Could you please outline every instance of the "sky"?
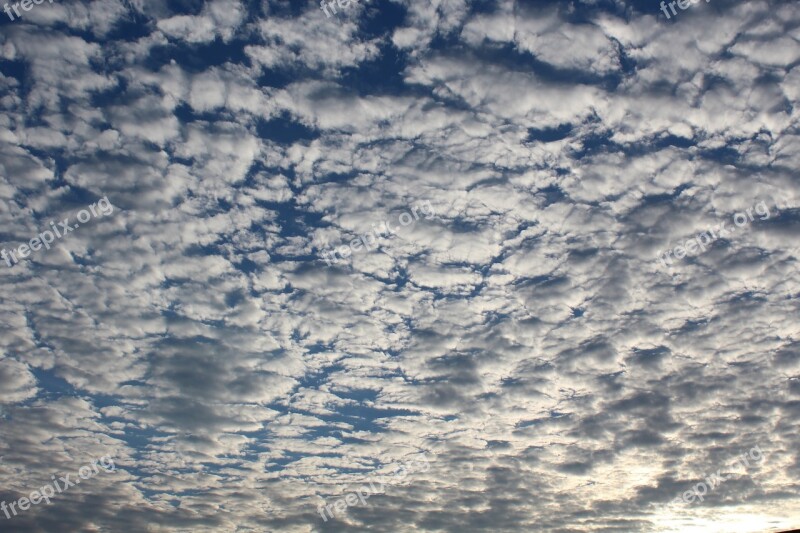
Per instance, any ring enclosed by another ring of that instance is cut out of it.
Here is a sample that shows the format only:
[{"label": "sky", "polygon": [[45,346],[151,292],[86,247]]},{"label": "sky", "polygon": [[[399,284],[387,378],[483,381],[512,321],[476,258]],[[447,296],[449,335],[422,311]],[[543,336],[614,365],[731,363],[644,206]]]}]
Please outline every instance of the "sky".
[{"label": "sky", "polygon": [[700,0],[661,5],[655,0],[363,0],[330,4],[295,0],[26,0],[0,12],[0,529],[14,533],[328,532],[778,532],[800,527],[800,9],[795,1]]}]

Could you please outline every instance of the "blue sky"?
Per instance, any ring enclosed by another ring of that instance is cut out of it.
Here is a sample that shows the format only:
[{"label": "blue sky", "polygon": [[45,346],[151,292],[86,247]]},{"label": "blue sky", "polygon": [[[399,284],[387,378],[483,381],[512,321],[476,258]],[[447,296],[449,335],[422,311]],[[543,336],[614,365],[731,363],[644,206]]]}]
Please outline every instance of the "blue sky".
[{"label": "blue sky", "polygon": [[[328,18],[317,2],[146,0],[53,1],[35,5],[13,20],[0,13],[0,320],[0,502],[17,502],[52,480],[107,454],[117,466],[9,518],[0,511],[0,531],[312,532],[317,531],[660,531],[783,531],[800,526],[798,426],[800,387],[798,230],[800,226],[800,12],[794,2],[700,0],[667,19],[656,2],[458,0],[353,2]],[[366,501],[323,519],[318,509],[425,453],[431,463]],[[75,220],[104,199],[114,206],[44,247],[34,241],[56,221]],[[664,506],[720,469],[728,476],[702,500]],[[351,244],[387,220],[397,228],[370,251]],[[733,229],[699,250],[694,238],[725,221]],[[732,460],[758,446],[764,458],[731,470]],[[322,253],[341,249],[340,262],[328,265]],[[410,217],[425,202],[432,211]]]}]

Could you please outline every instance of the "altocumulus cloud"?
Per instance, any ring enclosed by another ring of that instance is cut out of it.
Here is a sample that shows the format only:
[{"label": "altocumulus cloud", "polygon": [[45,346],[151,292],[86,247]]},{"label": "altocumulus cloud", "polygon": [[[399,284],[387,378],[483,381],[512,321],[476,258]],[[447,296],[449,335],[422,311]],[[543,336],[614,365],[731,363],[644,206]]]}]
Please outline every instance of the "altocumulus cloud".
[{"label": "altocumulus cloud", "polygon": [[[107,196],[115,211],[0,273],[0,500],[13,503],[98,457],[113,457],[116,468],[0,522],[2,531],[310,532],[315,531],[776,531],[800,526],[798,431],[800,376],[798,233],[800,226],[800,14],[794,2],[713,0],[666,21],[657,3],[557,3],[382,0],[354,3],[336,17],[326,18],[318,2],[238,1],[82,0],[39,4],[17,20],[0,21],[0,246],[9,249]],[[347,243],[377,224],[428,200],[435,216],[381,241],[380,248],[329,266],[319,254],[331,243]],[[781,208],[681,259],[679,277],[653,259],[661,252],[760,203]],[[354,506],[347,495],[425,453],[431,464]],[[691,505],[666,505],[717,471],[726,480]],[[760,445],[766,459],[726,471],[731,458]],[[345,501],[323,520],[318,508]]]}]

